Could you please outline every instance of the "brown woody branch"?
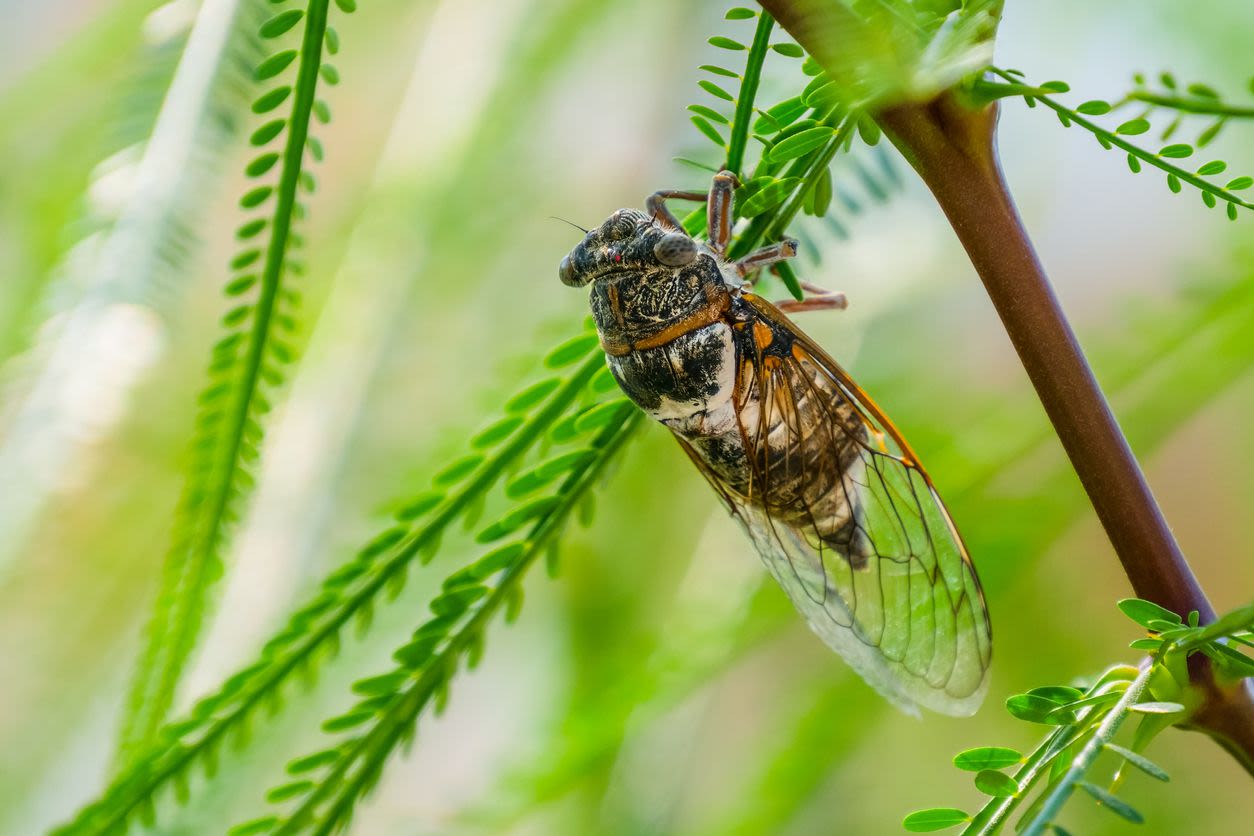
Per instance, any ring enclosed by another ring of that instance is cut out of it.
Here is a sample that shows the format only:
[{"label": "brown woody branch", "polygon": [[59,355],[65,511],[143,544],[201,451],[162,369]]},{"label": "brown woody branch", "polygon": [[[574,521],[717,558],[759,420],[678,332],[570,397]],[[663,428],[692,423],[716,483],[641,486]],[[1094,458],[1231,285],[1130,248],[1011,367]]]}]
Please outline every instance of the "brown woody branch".
[{"label": "brown woody branch", "polygon": [[[1019,217],[1001,173],[996,151],[997,105],[971,105],[952,90],[926,101],[896,103],[874,112],[874,118],[932,191],[976,269],[1138,597],[1154,602],[1182,615],[1197,609],[1204,624],[1216,615],[1179,547],[1114,416],[1055,295]],[[1211,735],[1254,774],[1254,700],[1244,687],[1223,687],[1216,682],[1208,660],[1199,653],[1190,660],[1191,675],[1201,701],[1190,722]],[[824,10],[841,4],[764,0],[760,4],[822,64],[839,59],[826,55],[840,39],[832,33],[845,19],[824,15]]]}]

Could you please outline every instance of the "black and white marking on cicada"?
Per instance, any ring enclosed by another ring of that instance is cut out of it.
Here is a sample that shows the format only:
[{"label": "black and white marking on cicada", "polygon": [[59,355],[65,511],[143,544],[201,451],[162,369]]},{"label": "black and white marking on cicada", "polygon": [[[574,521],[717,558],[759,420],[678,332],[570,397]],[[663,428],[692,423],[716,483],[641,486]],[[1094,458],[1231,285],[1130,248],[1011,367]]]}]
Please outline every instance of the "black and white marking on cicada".
[{"label": "black and white marking on cicada", "polygon": [[[647,201],[647,212],[622,208],[589,234],[561,263],[558,274],[568,286],[591,285],[590,303],[609,367],[628,398],[669,429],[745,529],[772,574],[813,629],[877,690],[909,712],[921,706],[958,716],[973,713],[984,695],[991,649],[990,625],[977,576],[958,532],[916,456],[888,418],[835,361],[786,317],[782,311],[844,307],[844,296],[803,285],[812,297],[773,305],[750,292],[759,269],[796,254],[796,243],[787,239],[732,263],[725,257],[732,230],[735,177],[726,171],[715,177],[710,193],[658,192]],[[707,201],[708,241],[691,239],[664,203],[669,198]]]}]

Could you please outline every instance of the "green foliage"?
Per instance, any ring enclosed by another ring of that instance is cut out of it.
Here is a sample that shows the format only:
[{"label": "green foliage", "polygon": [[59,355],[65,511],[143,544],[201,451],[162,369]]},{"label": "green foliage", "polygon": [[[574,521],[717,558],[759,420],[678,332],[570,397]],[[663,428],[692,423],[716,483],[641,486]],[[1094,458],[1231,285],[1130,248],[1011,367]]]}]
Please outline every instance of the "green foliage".
[{"label": "green foliage", "polygon": [[[1038,791],[1015,826],[1015,832],[1038,836],[1049,829],[1060,830],[1057,818],[1076,788],[1082,788],[1102,806],[1129,822],[1141,823],[1144,817],[1116,794],[1128,765],[1159,781],[1169,781],[1169,774],[1141,752],[1163,730],[1188,721],[1188,707],[1178,700],[1188,700],[1189,678],[1186,661],[1193,654],[1204,653],[1227,679],[1254,677],[1254,662],[1230,643],[1254,646],[1254,603],[1205,626],[1199,626],[1195,611],[1187,620],[1153,603],[1138,599],[1119,601],[1120,611],[1149,632],[1151,647],[1135,642],[1137,648],[1150,650],[1150,657],[1136,667],[1124,665],[1110,668],[1083,692],[1069,686],[1048,686],[1010,697],[1005,704],[1010,714],[1023,721],[1053,727],[1041,744],[1026,758],[1014,750],[995,747],[967,750],[954,758],[957,768],[976,771],[975,788],[992,798],[973,816],[951,808],[921,810],[906,817],[902,825],[910,832],[926,832],[965,824],[964,836],[1000,833],[1018,807],[1034,792]],[[1100,754],[1111,754],[1119,764],[1105,785],[1091,781]],[[1135,714],[1141,717],[1129,748],[1113,742],[1123,723]],[[1001,771],[1009,767],[1017,767],[1011,775]]]},{"label": "green foliage", "polygon": [[437,715],[445,703],[453,677],[463,662],[472,669],[481,655],[488,621],[504,606],[508,622],[518,615],[522,594],[521,581],[532,564],[549,549],[596,480],[644,416],[619,396],[598,406],[606,418],[582,429],[575,440],[587,444],[584,455],[567,471],[556,489],[542,499],[525,503],[479,531],[477,542],[508,540],[448,577],[429,606],[432,614],[393,655],[398,666],[385,673],[355,682],[352,691],[363,698],[346,712],[323,723],[322,730],[330,734],[353,731],[327,748],[288,763],[287,772],[300,778],[276,786],[265,796],[270,803],[288,806],[288,812],[256,819],[236,827],[235,833],[334,833],[347,826],[357,801],[374,786],[395,747],[412,739],[420,712],[434,700]]},{"label": "green foliage", "polygon": [[[507,398],[499,416],[470,432],[464,453],[434,470],[429,489],[408,498],[392,521],[325,581],[251,664],[144,745],[103,796],[66,829],[71,832],[116,832],[152,812],[170,789],[183,801],[194,766],[211,773],[224,745],[246,743],[261,705],[280,706],[299,674],[312,674],[334,653],[349,622],[368,632],[374,610],[400,591],[413,564],[433,560],[460,521],[473,533],[478,555],[447,576],[429,603],[430,616],[394,652],[395,666],[352,684],[357,700],[321,726],[330,737],[317,751],[294,760],[265,797],[276,811],[236,828],[237,833],[333,831],[344,827],[397,748],[413,738],[418,719],[429,707],[439,713],[461,667],[474,668],[494,615],[517,616],[525,571],[543,556],[556,571],[558,538],[589,501],[608,464],[644,421],[617,397],[614,381],[600,362],[595,336],[587,327],[546,354],[542,365],[555,373]],[[736,212],[744,220],[733,254],[792,233],[805,240],[807,215],[839,232],[838,211],[858,211],[858,201],[832,168],[838,154],[876,145],[880,134],[867,109],[893,95],[926,95],[986,64],[1000,3],[926,2],[842,5],[880,35],[861,43],[850,61],[871,58],[873,70],[853,97],[838,71],[823,72],[795,43],[781,41],[770,17],[743,7],[726,14],[747,29],[709,38],[710,45],[746,61],[742,70],[708,64],[701,87],[709,101],[689,107],[697,134],[717,144],[722,164],[742,177]],[[310,137],[291,153],[296,122],[330,118],[327,104],[308,94],[315,83],[337,84],[337,69],[309,58],[308,36],[300,49],[281,49],[259,64],[256,76],[271,88],[252,100],[251,111],[261,117],[253,144],[285,143],[281,150],[262,148],[244,170],[256,183],[240,199],[241,208],[257,213],[238,229],[243,245],[224,293],[236,302],[223,319],[228,333],[215,349],[195,471],[208,512],[180,511],[204,565],[165,582],[189,603],[170,605],[169,622],[194,643],[204,590],[247,489],[270,399],[295,351],[296,299],[288,280],[303,268],[290,257],[300,244],[290,227],[305,212],[298,193],[313,188],[303,151],[320,160],[322,148]],[[588,763],[612,763],[636,701],[652,697],[671,707],[793,618],[770,616],[706,656],[696,652],[710,637],[694,630],[685,650],[624,671],[620,687],[597,703],[595,733],[579,738],[579,758],[559,758],[550,787],[570,785]],[[848,685],[823,683],[802,701],[813,707],[761,774],[785,790],[748,794],[751,813],[775,804],[794,813],[820,784],[840,746],[823,746],[839,734],[845,747],[867,732],[835,719],[847,707]],[[1057,686],[1036,689],[1007,701],[1013,715],[1060,731],[1113,715],[1135,680],[1135,671],[1122,670],[1124,687],[1095,692]],[[1126,602],[1125,612],[1152,631],[1133,645],[1157,655],[1204,653],[1230,676],[1248,676],[1249,658],[1201,630],[1181,618],[1141,602]],[[995,804],[1018,803],[1029,788],[1019,773],[1050,761],[998,746],[964,751],[953,760]],[[1006,432],[956,478],[973,494],[1009,460],[1047,439]],[[806,88],[770,107],[754,107],[766,56],[802,60]],[[1181,722],[1187,702],[1157,682],[1125,708],[1148,724]],[[1021,543],[1045,542],[1075,509],[1061,500],[1024,522]],[[279,10],[260,29],[264,37],[291,37],[312,25],[316,2],[307,8]],[[882,200],[896,179],[851,153],[845,158],[873,201]],[[908,829],[931,830],[974,821],[960,810],[938,808],[909,816]],[[1190,306],[1147,336],[1140,363],[1184,338],[1166,329],[1198,313]],[[1126,819],[1139,816],[1108,788],[1079,776],[1071,782]],[[1154,159],[1171,167],[1205,144],[1172,141],[1166,130]],[[1160,781],[1166,774],[1138,751],[1109,743],[1102,749]],[[166,666],[168,686],[148,724],[160,723],[186,653],[175,650]],[[1154,129],[1149,115],[1125,114],[1113,137],[1146,136]],[[1054,83],[1024,94],[1030,105],[1066,90]],[[1089,726],[1052,759],[1059,764],[1095,731]],[[1087,101],[1073,113],[1104,116],[1116,106]],[[1164,408],[1176,419],[1197,406],[1184,397]],[[785,264],[778,276],[799,298],[799,277]],[[1215,160],[1197,169],[1199,179],[1222,173],[1227,164]],[[485,223],[452,211],[443,223]],[[685,221],[695,231],[705,222],[700,209]],[[1248,643],[1248,620],[1240,630],[1231,641]],[[1038,499],[1058,480],[1050,476],[1035,494]],[[1173,191],[1191,182],[1171,173]],[[1227,311],[1224,326],[1233,326],[1239,312]],[[356,8],[350,0],[336,0],[343,12]],[[1204,371],[1188,382],[1208,386]],[[1226,187],[1239,192],[1244,178]]]},{"label": "green foliage", "polygon": [[[1192,169],[1171,161],[1189,158],[1210,143],[1229,118],[1254,118],[1254,108],[1237,108],[1223,104],[1217,97],[1200,95],[1197,91],[1212,92],[1203,85],[1191,85],[1189,97],[1158,95],[1139,88],[1114,104],[1101,100],[1088,100],[1073,109],[1057,102],[1052,95],[1070,92],[1069,86],[1062,82],[1050,82],[1034,87],[1024,85],[1020,71],[992,69],[993,73],[1007,80],[1006,84],[975,81],[971,89],[980,97],[993,98],[1009,95],[1021,96],[1030,107],[1040,104],[1055,112],[1064,127],[1075,125],[1090,132],[1105,150],[1119,149],[1126,153],[1130,171],[1139,174],[1145,164],[1165,172],[1168,189],[1178,194],[1186,184],[1198,190],[1205,205],[1213,209],[1222,203],[1229,220],[1238,220],[1239,208],[1254,209],[1254,204],[1237,194],[1254,186],[1254,176],[1225,177],[1223,183],[1207,179],[1227,172],[1228,162],[1218,159],[1207,161]],[[1153,128],[1150,118],[1156,107],[1184,113],[1211,113],[1219,117],[1197,137],[1196,144],[1169,141],[1180,126],[1181,116],[1177,115],[1159,134],[1163,144],[1156,152],[1129,141],[1125,137],[1147,135]],[[1132,118],[1122,120],[1112,129],[1105,128],[1085,116],[1104,116],[1137,103],[1150,103]]]},{"label": "green foliage", "polygon": [[[432,489],[400,505],[396,521],[365,544],[354,557],[324,579],[318,594],[293,614],[284,628],[267,642],[258,661],[232,675],[217,692],[197,702],[187,717],[165,726],[154,744],[141,753],[96,802],[84,808],[64,832],[81,833],[116,830],[153,804],[155,795],[173,781],[182,780],[195,764],[212,772],[220,747],[233,736],[236,745],[247,742],[249,723],[258,710],[279,700],[292,679],[310,679],[322,662],[337,652],[342,631],[354,622],[368,629],[373,611],[381,600],[401,593],[413,563],[433,560],[445,532],[455,523],[472,515],[485,493],[516,465],[521,457],[539,443],[552,440],[565,418],[579,417],[591,411],[582,402],[590,382],[605,364],[585,339],[582,361],[574,371],[529,386],[507,403],[510,416],[526,416],[514,431],[495,440],[488,455],[472,454],[473,465],[436,475]],[[587,472],[596,462],[568,455],[546,460],[515,478],[545,484],[570,472]],[[482,571],[511,556],[507,551],[493,550],[478,565]],[[449,596],[437,607],[450,609],[465,599]],[[511,521],[515,525],[527,523],[526,516]]]},{"label": "green foliage", "polygon": [[[304,263],[291,256],[302,242],[292,231],[294,221],[305,212],[297,191],[313,191],[306,155],[313,155],[316,139],[310,135],[310,121],[322,111],[316,98],[324,46],[334,53],[327,19],[329,0],[310,0],[307,7],[281,10],[261,23],[257,33],[262,40],[277,40],[303,21],[299,50],[282,50],[259,62],[258,79],[280,83],[253,102],[254,113],[269,113],[291,99],[286,117],[270,119],[252,133],[250,144],[263,149],[285,133],[281,152],[266,152],[248,165],[249,177],[261,178],[277,165],[277,176],[269,183],[250,188],[239,202],[245,210],[263,209],[264,215],[246,220],[237,233],[242,248],[229,264],[233,275],[224,289],[232,306],[221,320],[226,334],[213,346],[208,369],[208,385],[202,393],[185,488],[178,507],[155,606],[132,687],[120,743],[122,760],[130,760],[152,742],[172,703],[178,682],[200,631],[211,583],[222,574],[221,552],[255,480],[253,475],[273,397],[295,357],[296,307],[300,294],[290,286],[290,277],[304,272]],[[283,83],[282,77],[294,64],[292,84]]]}]

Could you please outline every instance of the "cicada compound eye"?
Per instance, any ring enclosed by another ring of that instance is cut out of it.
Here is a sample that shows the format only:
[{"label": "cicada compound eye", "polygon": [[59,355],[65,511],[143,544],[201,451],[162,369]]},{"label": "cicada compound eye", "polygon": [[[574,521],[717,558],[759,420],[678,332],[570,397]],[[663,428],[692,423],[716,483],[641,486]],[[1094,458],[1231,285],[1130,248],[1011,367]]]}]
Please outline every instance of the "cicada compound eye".
[{"label": "cicada compound eye", "polygon": [[559,265],[559,277],[564,284],[573,287],[578,287],[581,283],[576,273],[575,267],[569,255],[563,257]]},{"label": "cicada compound eye", "polygon": [[691,263],[697,255],[697,246],[695,241],[686,234],[679,232],[671,232],[659,239],[654,248],[654,256],[664,265],[674,267],[680,267]]}]

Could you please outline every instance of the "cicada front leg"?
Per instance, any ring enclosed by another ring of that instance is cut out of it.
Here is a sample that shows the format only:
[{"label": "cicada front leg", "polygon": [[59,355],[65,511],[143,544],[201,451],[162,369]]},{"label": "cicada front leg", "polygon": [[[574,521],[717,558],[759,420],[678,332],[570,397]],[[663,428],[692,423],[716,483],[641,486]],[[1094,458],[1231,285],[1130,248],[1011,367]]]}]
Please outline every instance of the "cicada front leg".
[{"label": "cicada front leg", "polygon": [[[740,275],[746,277],[750,285],[756,284],[763,268],[795,257],[799,247],[795,240],[787,238],[757,250],[735,262],[734,266]],[[774,303],[779,310],[786,312],[800,312],[818,310],[844,310],[849,305],[845,293],[832,291],[810,283],[802,281],[799,285],[807,295],[803,300],[787,299]]]},{"label": "cicada front leg", "polygon": [[734,191],[738,182],[733,172],[724,170],[715,175],[710,192],[666,190],[658,191],[646,199],[646,210],[655,218],[665,225],[676,230],[683,230],[682,222],[666,207],[666,201],[673,199],[707,203],[707,237],[710,248],[721,257],[725,255],[732,233]]}]

